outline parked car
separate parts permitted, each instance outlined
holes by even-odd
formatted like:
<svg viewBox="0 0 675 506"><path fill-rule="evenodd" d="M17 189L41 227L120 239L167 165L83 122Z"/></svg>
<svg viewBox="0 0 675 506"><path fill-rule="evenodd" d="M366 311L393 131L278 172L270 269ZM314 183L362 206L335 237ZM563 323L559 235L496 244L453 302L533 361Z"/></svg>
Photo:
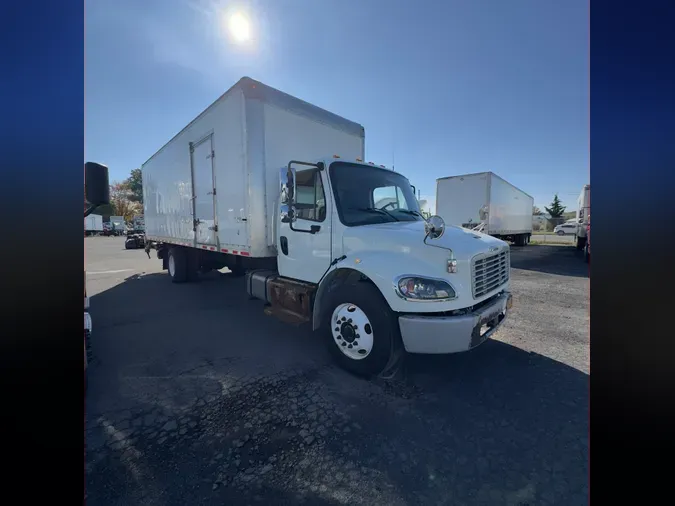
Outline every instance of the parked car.
<svg viewBox="0 0 675 506"><path fill-rule="evenodd" d="M574 222L567 222L562 224L555 227L554 229L554 233L561 236L568 235L576 235L578 226L578 224Z"/></svg>

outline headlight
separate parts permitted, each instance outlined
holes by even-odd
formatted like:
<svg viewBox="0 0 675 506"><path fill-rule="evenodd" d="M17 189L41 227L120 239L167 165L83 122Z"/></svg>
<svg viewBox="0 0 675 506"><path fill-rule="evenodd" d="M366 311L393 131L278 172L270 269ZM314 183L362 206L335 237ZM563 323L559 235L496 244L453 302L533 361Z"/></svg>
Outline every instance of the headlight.
<svg viewBox="0 0 675 506"><path fill-rule="evenodd" d="M431 279L409 276L404 276L398 280L396 287L399 294L405 299L420 300L429 300L450 299L455 298L456 294L450 284L442 280Z"/></svg>

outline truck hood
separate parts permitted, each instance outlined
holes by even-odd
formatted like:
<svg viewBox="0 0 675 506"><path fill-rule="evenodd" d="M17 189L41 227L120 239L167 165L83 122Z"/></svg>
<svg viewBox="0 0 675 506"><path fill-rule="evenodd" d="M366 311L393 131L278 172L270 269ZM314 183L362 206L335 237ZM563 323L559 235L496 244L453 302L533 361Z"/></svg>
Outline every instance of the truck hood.
<svg viewBox="0 0 675 506"><path fill-rule="evenodd" d="M488 235L453 226L447 226L441 238L425 240L424 221L411 222L398 222L346 228L343 232L342 252L348 259L345 264L351 264L368 276L380 289L394 311L405 312L423 312L446 311L470 307L504 289L506 284L476 299L472 297L472 259L481 254L492 254L509 249L508 244ZM452 301L418 303L405 301L396 295L392 287L395 279L401 275L409 275L448 280L458 296ZM451 257L450 250L457 263L457 273L447 273L448 261Z"/></svg>
<svg viewBox="0 0 675 506"><path fill-rule="evenodd" d="M453 251L457 260L468 260L477 254L489 252L491 248L508 248L508 244L503 241L482 233L454 226L447 225L443 235L437 239L425 239L424 221L412 221L410 222L398 222L351 227L346 230L344 236L345 255L354 250L363 250L382 249L410 254L425 252L430 249L434 250L439 248Z"/></svg>

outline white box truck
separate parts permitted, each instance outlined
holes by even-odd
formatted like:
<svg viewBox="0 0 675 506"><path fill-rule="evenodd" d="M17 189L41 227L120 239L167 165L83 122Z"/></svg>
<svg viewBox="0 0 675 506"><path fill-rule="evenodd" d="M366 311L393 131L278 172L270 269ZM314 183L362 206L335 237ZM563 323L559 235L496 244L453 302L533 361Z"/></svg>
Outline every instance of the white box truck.
<svg viewBox="0 0 675 506"><path fill-rule="evenodd" d="M103 231L103 218L101 215L91 214L86 216L84 225L85 231L85 235L94 235L99 233Z"/></svg>
<svg viewBox="0 0 675 506"><path fill-rule="evenodd" d="M110 231L111 235L115 236L119 236L123 235L126 231L126 224L125 220L123 216L111 216L109 221L110 225Z"/></svg>
<svg viewBox="0 0 675 506"><path fill-rule="evenodd" d="M587 237L587 229L589 224L590 210L590 184L588 184L583 186L583 187L577 201L576 219L577 227L575 237L575 242L577 250L584 250Z"/></svg>
<svg viewBox="0 0 675 506"><path fill-rule="evenodd" d="M244 77L142 165L146 238L174 283L197 281L201 272L228 267L235 276L246 274L247 295L265 301L264 312L291 323L309 322L341 366L357 374L370 375L392 370L406 351L416 353L450 353L468 350L484 342L503 322L512 300L509 288L510 261L508 244L490 236L444 225L440 217L422 218L412 187L404 175L364 161L364 127L253 80Z"/></svg>
<svg viewBox="0 0 675 506"><path fill-rule="evenodd" d="M479 173L451 176L437 179L436 198L436 212L447 224L478 230L494 237L514 242L518 246L524 246L529 243L533 228L533 198L492 172Z"/></svg>

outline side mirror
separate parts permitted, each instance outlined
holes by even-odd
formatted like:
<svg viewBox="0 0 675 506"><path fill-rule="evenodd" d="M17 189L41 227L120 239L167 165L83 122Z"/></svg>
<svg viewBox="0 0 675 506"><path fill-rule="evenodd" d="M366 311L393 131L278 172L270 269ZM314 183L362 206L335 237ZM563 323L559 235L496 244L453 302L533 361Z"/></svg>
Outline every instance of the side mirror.
<svg viewBox="0 0 675 506"><path fill-rule="evenodd" d="M445 229L445 222L441 217L437 215L433 215L426 221L425 226L425 230L426 236L432 239L436 239L440 238L443 234Z"/></svg>
<svg viewBox="0 0 675 506"><path fill-rule="evenodd" d="M280 215L282 223L289 223L293 222L297 219L294 205L295 201L296 183L296 170L292 167L283 167L280 171Z"/></svg>
<svg viewBox="0 0 675 506"><path fill-rule="evenodd" d="M93 162L85 162L85 199L93 208L110 203L109 176L108 168L104 165Z"/></svg>

